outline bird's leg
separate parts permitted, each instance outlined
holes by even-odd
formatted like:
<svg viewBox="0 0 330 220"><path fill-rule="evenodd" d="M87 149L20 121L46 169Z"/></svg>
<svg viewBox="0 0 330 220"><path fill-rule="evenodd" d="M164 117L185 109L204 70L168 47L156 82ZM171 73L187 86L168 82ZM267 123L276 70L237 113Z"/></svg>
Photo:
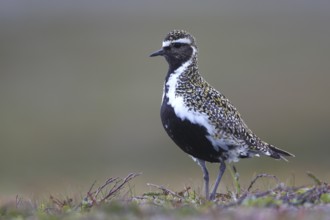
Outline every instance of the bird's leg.
<svg viewBox="0 0 330 220"><path fill-rule="evenodd" d="M226 166L225 162L221 160L220 163L219 172L217 178L215 182L214 187L211 194L209 199L211 200L215 199L216 192L219 184L225 171L226 167Z"/></svg>
<svg viewBox="0 0 330 220"><path fill-rule="evenodd" d="M205 194L206 199L209 199L209 174L204 160L198 159L196 157L196 160L198 164L201 168L202 169L204 182Z"/></svg>

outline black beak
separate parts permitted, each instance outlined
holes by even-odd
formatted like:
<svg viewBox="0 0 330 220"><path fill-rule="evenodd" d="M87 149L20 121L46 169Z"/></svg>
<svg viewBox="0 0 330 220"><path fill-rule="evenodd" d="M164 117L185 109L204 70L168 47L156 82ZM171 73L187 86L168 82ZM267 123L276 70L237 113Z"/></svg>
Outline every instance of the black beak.
<svg viewBox="0 0 330 220"><path fill-rule="evenodd" d="M149 55L151 56L149 57L162 56L164 55L164 50L162 49L159 50Z"/></svg>

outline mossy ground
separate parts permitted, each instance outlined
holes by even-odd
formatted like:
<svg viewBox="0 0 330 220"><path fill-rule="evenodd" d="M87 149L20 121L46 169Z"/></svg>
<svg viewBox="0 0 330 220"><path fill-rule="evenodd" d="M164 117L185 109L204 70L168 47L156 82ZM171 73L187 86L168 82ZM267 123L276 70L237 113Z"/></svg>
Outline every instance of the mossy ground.
<svg viewBox="0 0 330 220"><path fill-rule="evenodd" d="M275 176L264 174L259 174L251 182L247 189L241 189L236 173L233 173L235 189L222 194L218 194L215 201L208 201L201 195L189 187L186 188L179 192L174 192L161 186L150 184L155 190L141 195L132 195L129 188L129 183L140 174L129 174L125 179L117 178L110 178L102 185L96 188L94 183L82 199L64 198L57 198L51 196L43 201L32 200L18 196L11 201L1 205L0 210L0 219L52 219L56 220L65 219L173 219L283 219L328 219L330 215L330 188L329 184L321 181L312 174L308 174L315 184L303 186L287 186L279 181ZM260 190L256 189L255 184L262 178L270 178L275 180L276 185L266 190Z"/></svg>

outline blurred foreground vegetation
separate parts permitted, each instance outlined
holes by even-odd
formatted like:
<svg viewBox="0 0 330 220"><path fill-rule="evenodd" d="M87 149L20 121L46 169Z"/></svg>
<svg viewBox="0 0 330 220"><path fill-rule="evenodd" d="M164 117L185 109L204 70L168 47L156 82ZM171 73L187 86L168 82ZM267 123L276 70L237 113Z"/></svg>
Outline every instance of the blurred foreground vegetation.
<svg viewBox="0 0 330 220"><path fill-rule="evenodd" d="M236 188L225 193L218 194L214 201L208 201L191 187L187 187L179 192L175 192L162 186L152 184L148 184L155 189L141 195L133 195L130 185L134 183L133 179L141 175L132 173L124 178L110 178L103 184L97 187L94 183L86 193L80 198L73 198L63 195L59 197L51 196L47 199L39 199L35 200L17 195L15 199L4 204L0 204L0 219L64 219L217 219L221 218L230 219L307 219L327 219L330 214L330 186L310 173L308 175L314 184L303 186L287 186L279 181L276 176L265 174L259 174L253 179L247 189L241 189L237 173L233 173L233 178ZM269 178L273 179L275 183L275 187L264 191L255 187L255 184L263 178Z"/></svg>

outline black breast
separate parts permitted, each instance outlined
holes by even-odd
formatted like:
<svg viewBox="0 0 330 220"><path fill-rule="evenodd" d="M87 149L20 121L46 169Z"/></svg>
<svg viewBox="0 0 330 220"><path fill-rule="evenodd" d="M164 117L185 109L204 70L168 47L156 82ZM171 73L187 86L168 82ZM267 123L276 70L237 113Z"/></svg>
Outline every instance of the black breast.
<svg viewBox="0 0 330 220"><path fill-rule="evenodd" d="M163 126L167 133L176 144L185 152L196 158L204 160L210 162L219 162L219 157L221 157L223 152L222 150L216 151L212 145L212 144L206 137L208 133L205 127L191 123L188 119L183 120L177 117L172 106L168 105L167 101L165 96L161 108L161 118Z"/></svg>

